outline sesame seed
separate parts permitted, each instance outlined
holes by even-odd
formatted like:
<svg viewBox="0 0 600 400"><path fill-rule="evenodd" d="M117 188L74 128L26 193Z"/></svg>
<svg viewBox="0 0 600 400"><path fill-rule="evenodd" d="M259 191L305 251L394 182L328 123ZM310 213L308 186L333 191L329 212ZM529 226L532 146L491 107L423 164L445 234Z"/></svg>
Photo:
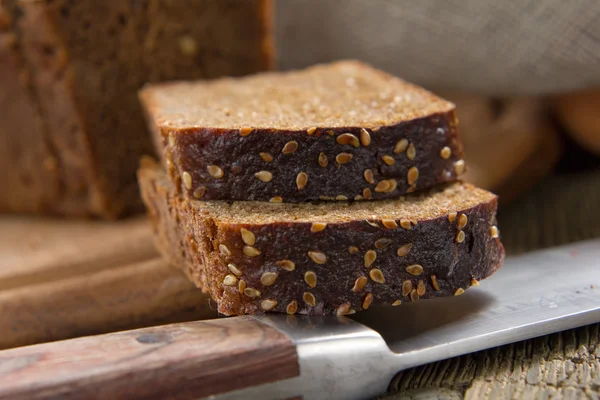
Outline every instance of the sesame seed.
<svg viewBox="0 0 600 400"><path fill-rule="evenodd" d="M410 186L406 191L406 193L411 193L415 191L416 191L416 184L415 186L414 184Z"/></svg>
<svg viewBox="0 0 600 400"><path fill-rule="evenodd" d="M456 175L460 175L464 173L465 171L465 165L464 160L459 160L454 163L454 168Z"/></svg>
<svg viewBox="0 0 600 400"><path fill-rule="evenodd" d="M261 292L259 290L252 288L247 288L243 291L245 295L251 298L257 298L261 296Z"/></svg>
<svg viewBox="0 0 600 400"><path fill-rule="evenodd" d="M273 157L270 153L266 152L261 152L259 154L263 161L267 162L271 162L273 161Z"/></svg>
<svg viewBox="0 0 600 400"><path fill-rule="evenodd" d="M426 288L423 280L419 280L417 284L417 288L416 290L418 295L420 296L424 296L426 292Z"/></svg>
<svg viewBox="0 0 600 400"><path fill-rule="evenodd" d="M344 195L337 195L335 198L335 200L340 201L344 201L348 200L348 197Z"/></svg>
<svg viewBox="0 0 600 400"><path fill-rule="evenodd" d="M430 279L431 279L432 286L436 292L440 290L439 284L435 275L431 275Z"/></svg>
<svg viewBox="0 0 600 400"><path fill-rule="evenodd" d="M397 251L398 256L403 257L407 255L410 251L413 245L411 244L413 243L407 243L409 244L405 244L399 247Z"/></svg>
<svg viewBox="0 0 600 400"><path fill-rule="evenodd" d="M240 280L238 284L238 289L239 293L244 293L244 292L246 288L246 282L244 280Z"/></svg>
<svg viewBox="0 0 600 400"><path fill-rule="evenodd" d="M409 185L411 185L415 184L419 177L419 172L418 168L413 166L408 170L407 177L407 181Z"/></svg>
<svg viewBox="0 0 600 400"><path fill-rule="evenodd" d="M398 225L396 221L394 220L385 219L381 220L381 222L384 227L388 229L394 229L398 228Z"/></svg>
<svg viewBox="0 0 600 400"><path fill-rule="evenodd" d="M378 249L382 249L386 247L391 244L392 240L388 238L381 238L375 241L375 247Z"/></svg>
<svg viewBox="0 0 600 400"><path fill-rule="evenodd" d="M403 282L402 289L402 295L405 297L410 294L410 293L413 289L413 286L411 281L410 280L406 280Z"/></svg>
<svg viewBox="0 0 600 400"><path fill-rule="evenodd" d="M327 157L325 153L321 152L319 155L318 159L318 163L321 167L325 167L328 165L328 161Z"/></svg>
<svg viewBox="0 0 600 400"><path fill-rule="evenodd" d="M450 212L448 215L448 220L449 222L453 222L456 218L457 216L457 212Z"/></svg>
<svg viewBox="0 0 600 400"><path fill-rule="evenodd" d="M169 146L171 147L175 147L175 138L174 133L171 132L168 137Z"/></svg>
<svg viewBox="0 0 600 400"><path fill-rule="evenodd" d="M385 283L385 279L383 274L381 270L374 268L369 271L369 275L370 277L374 282L382 284Z"/></svg>
<svg viewBox="0 0 600 400"><path fill-rule="evenodd" d="M327 224L325 223L321 223L315 222L317 223L312 223L310 231L313 233L319 232L324 230L326 228Z"/></svg>
<svg viewBox="0 0 600 400"><path fill-rule="evenodd" d="M310 135L314 134L317 128L315 127L311 127L306 130L307 134Z"/></svg>
<svg viewBox="0 0 600 400"><path fill-rule="evenodd" d="M327 257L323 252L317 251L308 251L308 255L315 263L320 264L325 264L327 261Z"/></svg>
<svg viewBox="0 0 600 400"><path fill-rule="evenodd" d="M415 302L419 300L420 297L416 289L413 289L410 293L410 297L411 301Z"/></svg>
<svg viewBox="0 0 600 400"><path fill-rule="evenodd" d="M440 152L440 155L442 159L448 159L451 155L451 149L447 146L444 146Z"/></svg>
<svg viewBox="0 0 600 400"><path fill-rule="evenodd" d="M499 230L496 226L492 226L490 229L490 233L492 238L498 238L499 236Z"/></svg>
<svg viewBox="0 0 600 400"><path fill-rule="evenodd" d="M294 271L295 269L295 264L293 261L289 260L281 260L276 262L276 265L284 270L289 271Z"/></svg>
<svg viewBox="0 0 600 400"><path fill-rule="evenodd" d="M336 162L340 164L345 164L351 161L353 157L353 155L349 153L339 153L336 157Z"/></svg>
<svg viewBox="0 0 600 400"><path fill-rule="evenodd" d="M372 132L376 132L380 130L381 128L381 126L378 126L371 129Z"/></svg>
<svg viewBox="0 0 600 400"><path fill-rule="evenodd" d="M241 228L240 231L242 239L244 243L250 246L254 245L256 240L255 235L250 231L244 228Z"/></svg>
<svg viewBox="0 0 600 400"><path fill-rule="evenodd" d="M371 199L372 197L372 193L370 189L369 188L365 188L364 190L363 188L363 197L366 199Z"/></svg>
<svg viewBox="0 0 600 400"><path fill-rule="evenodd" d="M261 283L265 286L270 286L274 284L278 276L278 273L274 272L264 272L261 276L260 281L261 279Z"/></svg>
<svg viewBox="0 0 600 400"><path fill-rule="evenodd" d="M395 300L394 303L393 301L391 305L394 306L398 306L402 304L402 301L398 299L399 300Z"/></svg>
<svg viewBox="0 0 600 400"><path fill-rule="evenodd" d="M368 293L365 297L363 301L362 308L365 310L369 308L373 301L373 295L370 293Z"/></svg>
<svg viewBox="0 0 600 400"><path fill-rule="evenodd" d="M336 316L338 316L338 317L346 315L350 313L350 303L342 303L336 310Z"/></svg>
<svg viewBox="0 0 600 400"><path fill-rule="evenodd" d="M465 291L464 289L460 288L459 288L454 292L454 296L458 296L463 294Z"/></svg>
<svg viewBox="0 0 600 400"><path fill-rule="evenodd" d="M243 253L247 256L251 257L255 257L261 254L261 251L251 246L244 246L243 251Z"/></svg>
<svg viewBox="0 0 600 400"><path fill-rule="evenodd" d="M322 200L326 201L335 200L335 197L327 196L321 196L323 195L319 196L319 199Z"/></svg>
<svg viewBox="0 0 600 400"><path fill-rule="evenodd" d="M326 133L330 136L334 136L334 132L331 130L327 130Z"/></svg>
<svg viewBox="0 0 600 400"><path fill-rule="evenodd" d="M456 239L455 239L457 243L461 243L464 242L465 238L465 235L464 231L459 231L457 235L456 234Z"/></svg>
<svg viewBox="0 0 600 400"><path fill-rule="evenodd" d="M274 196L276 197L272 197L269 201L271 203L282 203L283 201L282 197L280 196Z"/></svg>
<svg viewBox="0 0 600 400"><path fill-rule="evenodd" d="M479 281L474 278L472 278L471 281L471 286L479 286L480 282L479 284Z"/></svg>
<svg viewBox="0 0 600 400"><path fill-rule="evenodd" d="M401 219L400 221L400 225L403 229L410 230L412 229L411 223L410 221L405 219Z"/></svg>
<svg viewBox="0 0 600 400"><path fill-rule="evenodd" d="M354 200L356 201L360 201L364 199L364 197L362 195L358 194L359 195L355 195Z"/></svg>
<svg viewBox="0 0 600 400"><path fill-rule="evenodd" d="M377 254L375 250L369 250L365 253L364 258L364 264L367 268L371 266L374 262L376 260Z"/></svg>
<svg viewBox="0 0 600 400"><path fill-rule="evenodd" d="M457 225L458 229L461 229L465 227L468 221L468 219L466 215L465 214L461 214L458 219L458 223Z"/></svg>
<svg viewBox="0 0 600 400"><path fill-rule="evenodd" d="M316 305L316 299L314 295L312 293L308 292L304 292L303 297L304 302L310 306L313 307L317 306Z"/></svg>
<svg viewBox="0 0 600 400"><path fill-rule="evenodd" d="M242 275L242 271L235 266L234 264L230 263L228 265L228 269L234 274L239 277L240 276Z"/></svg>
<svg viewBox="0 0 600 400"><path fill-rule="evenodd" d="M423 268L421 265L417 264L413 264L406 267L406 271L410 274L416 276L418 276L422 274L423 272Z"/></svg>
<svg viewBox="0 0 600 400"><path fill-rule="evenodd" d="M348 249L349 253L352 254L357 254L359 251L358 247L354 246L350 246Z"/></svg>
<svg viewBox="0 0 600 400"><path fill-rule="evenodd" d="M182 179L185 186L187 190L190 190L192 187L192 178L190 174L186 171L185 170L182 174Z"/></svg>
<svg viewBox="0 0 600 400"><path fill-rule="evenodd" d="M413 144L411 143L408 147L406 151L406 155L409 160L414 160L416 156L416 150Z"/></svg>
<svg viewBox="0 0 600 400"><path fill-rule="evenodd" d="M377 223L376 221L372 221L366 220L365 222L371 226L376 228L380 228L380 227Z"/></svg>
<svg viewBox="0 0 600 400"><path fill-rule="evenodd" d="M356 148L358 148L360 145L359 139L354 135L350 133L344 133L342 134L336 138L337 143L343 145L350 145Z"/></svg>
<svg viewBox="0 0 600 400"><path fill-rule="evenodd" d="M231 256L231 252L226 245L222 244L219 245L219 250L221 254L222 255L227 256Z"/></svg>
<svg viewBox="0 0 600 400"><path fill-rule="evenodd" d="M250 135L252 133L253 129L251 128L245 127L247 128L242 128L239 130L239 134L244 137Z"/></svg>
<svg viewBox="0 0 600 400"><path fill-rule="evenodd" d="M371 169L366 169L363 174L365 181L370 184L375 184L374 175Z"/></svg>
<svg viewBox="0 0 600 400"><path fill-rule="evenodd" d="M298 308L298 305L296 300L292 300L287 306L286 309L286 313L291 315L296 313Z"/></svg>
<svg viewBox="0 0 600 400"><path fill-rule="evenodd" d="M223 285L226 286L236 286L238 282L237 276L229 274L227 275L226 275L223 281Z"/></svg>
<svg viewBox="0 0 600 400"><path fill-rule="evenodd" d="M397 186L397 182L393 179L388 179L390 180L383 180L377 183L376 187L375 188L375 192L384 192L388 193L393 191L395 190Z"/></svg>
<svg viewBox="0 0 600 400"><path fill-rule="evenodd" d="M269 182L272 180L273 176L271 172L267 171L262 171L255 173L255 177L259 180L263 182Z"/></svg>
<svg viewBox="0 0 600 400"><path fill-rule="evenodd" d="M296 179L296 183L298 190L300 190L304 189L307 183L308 179L308 175L304 172L301 172L297 175Z"/></svg>
<svg viewBox="0 0 600 400"><path fill-rule="evenodd" d="M363 146L369 146L371 142L371 137L369 133L366 129L362 128L361 127L360 134L360 141Z"/></svg>
<svg viewBox="0 0 600 400"><path fill-rule="evenodd" d="M381 157L385 164L386 164L389 166L393 165L395 164L395 160L392 156L388 155L384 155Z"/></svg>
<svg viewBox="0 0 600 400"><path fill-rule="evenodd" d="M394 154L399 154L405 151L406 151L407 147L408 147L409 143L407 139L400 139L396 144L394 150L393 149Z"/></svg>
<svg viewBox="0 0 600 400"><path fill-rule="evenodd" d="M261 309L265 311L269 311L273 310L276 306L278 302L276 300L266 299L261 302Z"/></svg>
<svg viewBox="0 0 600 400"><path fill-rule="evenodd" d="M290 141L286 143L283 148L282 151L283 154L290 154L294 152L298 149L298 143L295 141Z"/></svg>
<svg viewBox="0 0 600 400"><path fill-rule="evenodd" d="M219 167L215 165L209 165L208 167L207 165L207 170L212 177L215 178L219 179L223 177L224 175L224 171Z"/></svg>
<svg viewBox="0 0 600 400"><path fill-rule="evenodd" d="M317 277L315 272L311 271L307 271L304 275L304 279L307 284L312 288L316 287L317 283Z"/></svg>
<svg viewBox="0 0 600 400"><path fill-rule="evenodd" d="M194 190L193 195L195 198L199 199L203 197L204 197L205 194L207 189L205 186L200 186Z"/></svg>
<svg viewBox="0 0 600 400"><path fill-rule="evenodd" d="M414 218L410 219L410 221L413 226L417 226L418 224L418 220Z"/></svg>
<svg viewBox="0 0 600 400"><path fill-rule="evenodd" d="M361 276L355 280L354 285L351 290L353 291L351 292L360 292L365 286L368 282L368 280L365 276Z"/></svg>

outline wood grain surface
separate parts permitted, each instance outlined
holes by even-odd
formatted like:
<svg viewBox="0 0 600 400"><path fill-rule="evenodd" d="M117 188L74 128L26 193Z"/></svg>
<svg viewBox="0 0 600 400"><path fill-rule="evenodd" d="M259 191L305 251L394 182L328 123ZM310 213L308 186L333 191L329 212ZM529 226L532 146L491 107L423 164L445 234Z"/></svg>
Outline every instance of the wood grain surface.
<svg viewBox="0 0 600 400"><path fill-rule="evenodd" d="M0 398L13 399L62 398L125 399L134 398L157 399L193 399L298 376L299 368L296 350L291 341L282 333L250 317L235 318L183 323L98 336L94 336L8 350L0 353Z"/></svg>

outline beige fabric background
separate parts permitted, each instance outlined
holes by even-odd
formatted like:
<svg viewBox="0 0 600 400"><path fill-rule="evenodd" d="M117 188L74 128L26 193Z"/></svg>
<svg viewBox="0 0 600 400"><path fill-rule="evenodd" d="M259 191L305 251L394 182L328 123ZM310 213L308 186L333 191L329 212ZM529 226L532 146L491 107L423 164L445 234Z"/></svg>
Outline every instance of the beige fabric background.
<svg viewBox="0 0 600 400"><path fill-rule="evenodd" d="M600 0L275 0L278 61L280 69L297 68L320 62L343 58L357 58L409 80L431 88L444 88L477 91L488 94L534 94L558 92L585 87L600 86Z"/></svg>

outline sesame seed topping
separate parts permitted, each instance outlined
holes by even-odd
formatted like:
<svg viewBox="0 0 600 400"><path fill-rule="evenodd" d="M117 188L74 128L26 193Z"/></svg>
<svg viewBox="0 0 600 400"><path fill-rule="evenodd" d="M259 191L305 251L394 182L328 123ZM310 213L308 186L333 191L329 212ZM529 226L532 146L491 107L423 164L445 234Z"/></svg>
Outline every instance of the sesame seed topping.
<svg viewBox="0 0 600 400"><path fill-rule="evenodd" d="M326 223L322 223L314 222L316 223L312 223L310 231L313 233L319 232L324 230L326 228L327 224Z"/></svg>
<svg viewBox="0 0 600 400"><path fill-rule="evenodd" d="M390 180L383 180L377 183L376 187L375 188L375 192L384 192L388 193L393 191L395 190L397 186L397 182L393 179L388 179Z"/></svg>
<svg viewBox="0 0 600 400"><path fill-rule="evenodd" d="M336 310L336 316L338 316L338 317L346 315L350 313L350 303L342 303Z"/></svg>
<svg viewBox="0 0 600 400"><path fill-rule="evenodd" d="M444 146L440 152L440 155L442 159L448 159L451 155L451 149L447 146Z"/></svg>
<svg viewBox="0 0 600 400"><path fill-rule="evenodd" d="M304 279L307 284L312 288L316 287L317 283L317 276L315 272L311 271L307 271L304 275Z"/></svg>
<svg viewBox="0 0 600 400"><path fill-rule="evenodd" d="M490 229L490 233L492 238L498 238L499 236L499 230L496 226L492 226Z"/></svg>
<svg viewBox="0 0 600 400"><path fill-rule="evenodd" d="M419 300L420 297L416 289L413 289L410 293L410 297L411 301L415 302Z"/></svg>
<svg viewBox="0 0 600 400"><path fill-rule="evenodd" d="M276 306L278 302L276 300L266 299L261 302L261 309L265 311L269 311L273 310Z"/></svg>
<svg viewBox="0 0 600 400"><path fill-rule="evenodd" d="M402 295L405 297L410 294L413 289L413 286L411 281L410 280L406 280L403 282L402 289Z"/></svg>
<svg viewBox="0 0 600 400"><path fill-rule="evenodd" d="M461 214L458 218L458 223L457 225L458 229L461 229L465 227L468 221L468 219L466 215L465 214Z"/></svg>
<svg viewBox="0 0 600 400"><path fill-rule="evenodd" d="M402 304L402 301L398 299L399 300L395 300L394 303L393 301L391 305L394 306L398 306Z"/></svg>
<svg viewBox="0 0 600 400"><path fill-rule="evenodd" d="M261 283L265 286L270 286L274 284L278 276L278 273L274 272L264 272L261 276L260 281L261 279Z"/></svg>
<svg viewBox="0 0 600 400"><path fill-rule="evenodd" d="M364 264L367 268L371 266L374 262L376 260L377 254L375 250L369 250L365 253L364 258Z"/></svg>
<svg viewBox="0 0 600 400"><path fill-rule="evenodd" d="M365 188L364 190L363 188L363 197L366 199L371 199L372 197L372 193L370 189L369 188Z"/></svg>
<svg viewBox="0 0 600 400"><path fill-rule="evenodd" d="M228 265L228 269L234 274L239 277L240 276L242 275L242 271L235 266L234 264L230 263Z"/></svg>
<svg viewBox="0 0 600 400"><path fill-rule="evenodd" d="M380 228L380 227L377 223L376 221L372 221L366 220L365 222L371 226L376 228Z"/></svg>
<svg viewBox="0 0 600 400"><path fill-rule="evenodd" d="M459 175L463 174L465 171L465 164L464 160L459 160L454 163L454 169L456 174Z"/></svg>
<svg viewBox="0 0 600 400"><path fill-rule="evenodd" d="M297 175L296 179L296 183L298 190L300 190L304 189L307 183L308 179L308 175L304 172L301 172Z"/></svg>
<svg viewBox="0 0 600 400"><path fill-rule="evenodd" d="M243 291L245 295L251 298L257 298L261 296L261 292L259 290L252 288L247 288Z"/></svg>
<svg viewBox="0 0 600 400"><path fill-rule="evenodd" d="M369 133L366 129L362 128L361 127L360 134L360 141L363 146L369 146L371 142L371 137Z"/></svg>
<svg viewBox="0 0 600 400"><path fill-rule="evenodd" d="M298 308L298 305L296 300L292 300L287 306L286 309L286 313L291 315L296 313Z"/></svg>
<svg viewBox="0 0 600 400"><path fill-rule="evenodd" d="M303 295L303 299L305 303L312 307L315 307L316 305L316 299L314 295L312 293L308 292L304 292Z"/></svg>
<svg viewBox="0 0 600 400"><path fill-rule="evenodd" d="M340 201L344 201L348 200L348 197L344 195L337 195L335 198L335 200Z"/></svg>
<svg viewBox="0 0 600 400"><path fill-rule="evenodd" d="M370 184L375 184L374 175L371 169L366 169L363 174L365 181Z"/></svg>
<svg viewBox="0 0 600 400"><path fill-rule="evenodd" d="M289 271L294 271L295 269L295 264L293 261L289 260L281 260L276 262L276 265L284 270Z"/></svg>
<svg viewBox="0 0 600 400"><path fill-rule="evenodd" d="M407 177L407 181L409 185L411 185L415 184L419 177L419 172L418 168L413 166L408 170Z"/></svg>
<svg viewBox="0 0 600 400"><path fill-rule="evenodd" d="M222 255L227 256L231 256L231 252L226 245L222 244L219 245L219 250L221 254Z"/></svg>
<svg viewBox="0 0 600 400"><path fill-rule="evenodd" d="M331 136L334 136L334 132L331 130L327 130L326 133Z"/></svg>
<svg viewBox="0 0 600 400"><path fill-rule="evenodd" d="M226 275L223 281L223 285L226 286L236 286L238 282L237 276L229 274L227 275Z"/></svg>
<svg viewBox="0 0 600 400"><path fill-rule="evenodd" d="M418 224L418 220L414 218L410 219L410 221L413 226L417 226Z"/></svg>
<svg viewBox="0 0 600 400"><path fill-rule="evenodd" d="M393 149L394 154L399 154L405 151L406 151L407 147L408 147L409 143L407 139L400 139L396 144L394 150Z"/></svg>
<svg viewBox="0 0 600 400"><path fill-rule="evenodd" d="M422 274L423 272L423 268L421 265L417 264L413 264L406 267L406 271L410 274L416 276L418 276Z"/></svg>
<svg viewBox="0 0 600 400"><path fill-rule="evenodd" d="M403 219L401 220L400 221L400 225L403 229L410 230L412 229L411 222L409 220Z"/></svg>
<svg viewBox="0 0 600 400"><path fill-rule="evenodd" d="M246 128L242 128L239 130L239 134L244 137L250 135L252 133L253 129L252 128L244 127Z"/></svg>
<svg viewBox="0 0 600 400"><path fill-rule="evenodd" d="M273 157L270 153L266 152L261 152L259 154L263 161L267 162L271 162L273 161Z"/></svg>
<svg viewBox="0 0 600 400"><path fill-rule="evenodd" d="M348 249L349 253L352 254L357 254L359 251L358 247L354 246L350 246Z"/></svg>
<svg viewBox="0 0 600 400"><path fill-rule="evenodd" d="M417 284L417 288L416 290L418 295L420 296L424 296L426 292L426 289L425 284L423 280L419 280Z"/></svg>
<svg viewBox="0 0 600 400"><path fill-rule="evenodd" d="M369 271L369 275L370 277L374 282L382 284L385 283L385 279L383 274L381 270L374 268Z"/></svg>
<svg viewBox="0 0 600 400"><path fill-rule="evenodd" d="M319 155L318 159L318 163L321 167L325 167L328 165L328 161L327 157L325 153L321 152Z"/></svg>
<svg viewBox="0 0 600 400"><path fill-rule="evenodd" d="M283 148L282 151L283 154L290 154L294 152L298 149L298 143L295 141L290 141L286 143Z"/></svg>
<svg viewBox="0 0 600 400"><path fill-rule="evenodd" d="M431 275L430 279L431 279L432 286L436 292L440 290L439 284L435 275Z"/></svg>
<svg viewBox="0 0 600 400"><path fill-rule="evenodd" d="M413 144L411 143L408 147L406 151L406 155L409 160L414 160L416 156L416 150Z"/></svg>
<svg viewBox="0 0 600 400"><path fill-rule="evenodd" d="M327 257L323 252L317 251L308 251L308 255L315 263L320 264L325 264L327 261Z"/></svg>
<svg viewBox="0 0 600 400"><path fill-rule="evenodd" d="M271 172L267 171L262 171L255 173L255 177L259 180L263 182L269 182L272 180L273 176Z"/></svg>
<svg viewBox="0 0 600 400"><path fill-rule="evenodd" d="M406 191L406 193L411 193L415 191L416 191L416 184L415 186L414 184L410 186Z"/></svg>
<svg viewBox="0 0 600 400"><path fill-rule="evenodd" d="M378 249L382 249L386 247L391 244L392 240L388 238L380 238L375 241L375 247Z"/></svg>
<svg viewBox="0 0 600 400"><path fill-rule="evenodd" d="M193 196L198 199L203 198L207 190L205 186L200 186L194 190L193 195Z"/></svg>
<svg viewBox="0 0 600 400"><path fill-rule="evenodd" d="M244 280L240 280L238 284L238 289L239 293L244 293L244 292L246 288L246 282Z"/></svg>
<svg viewBox="0 0 600 400"><path fill-rule="evenodd" d="M463 294L465 291L464 289L460 288L459 288L455 291L454 296L458 296Z"/></svg>
<svg viewBox="0 0 600 400"><path fill-rule="evenodd" d="M360 145L359 139L354 135L350 133L344 133L342 134L336 138L337 143L343 145L350 145L356 148L358 148Z"/></svg>
<svg viewBox="0 0 600 400"><path fill-rule="evenodd" d="M457 235L456 234L456 239L455 239L457 243L461 243L464 242L465 238L465 235L464 231L459 231Z"/></svg>
<svg viewBox="0 0 600 400"><path fill-rule="evenodd" d="M448 215L448 220L449 222L453 222L456 218L457 216L457 212L450 212Z"/></svg>
<svg viewBox="0 0 600 400"><path fill-rule="evenodd" d="M407 243L409 244L405 244L399 247L397 251L398 256L403 257L407 255L410 251L413 245L411 244L413 243Z"/></svg>
<svg viewBox="0 0 600 400"><path fill-rule="evenodd" d="M242 239L244 243L250 246L254 245L256 240L255 235L250 231L244 228L241 228L240 231Z"/></svg>
<svg viewBox="0 0 600 400"><path fill-rule="evenodd" d="M261 254L261 251L251 246L244 246L243 251L244 254L249 257L255 257Z"/></svg>
<svg viewBox="0 0 600 400"><path fill-rule="evenodd" d="M353 157L353 155L349 153L339 153L336 157L336 162L340 164L345 164L351 161Z"/></svg>
<svg viewBox="0 0 600 400"><path fill-rule="evenodd" d="M395 164L395 160L392 156L388 155L384 155L381 157L385 164L386 164L389 166L393 165Z"/></svg>
<svg viewBox="0 0 600 400"><path fill-rule="evenodd" d="M356 201L360 201L364 199L364 197L362 195L358 194L356 196L355 194L354 200Z"/></svg>
<svg viewBox="0 0 600 400"><path fill-rule="evenodd" d="M322 195L318 197L320 198L318 199L326 201L335 200L335 197L328 196L324 196Z"/></svg>
<svg viewBox="0 0 600 400"><path fill-rule="evenodd" d="M381 126L378 126L371 129L372 132L376 132L380 130L381 128Z"/></svg>
<svg viewBox="0 0 600 400"><path fill-rule="evenodd" d="M396 221L394 220L385 219L381 220L381 222L384 227L388 229L394 229L398 228L398 225Z"/></svg>
<svg viewBox="0 0 600 400"><path fill-rule="evenodd" d="M274 196L276 197L272 197L269 201L271 203L282 203L283 201L282 197L280 196Z"/></svg>
<svg viewBox="0 0 600 400"><path fill-rule="evenodd" d="M311 127L306 130L307 134L310 135L314 134L317 128L315 127Z"/></svg>
<svg viewBox="0 0 600 400"><path fill-rule="evenodd" d="M185 170L182 174L182 179L185 186L187 190L190 190L192 187L192 178L190 174L186 171Z"/></svg>
<svg viewBox="0 0 600 400"><path fill-rule="evenodd" d="M479 281L474 278L472 278L471 281L471 286L479 286L480 282L479 284Z"/></svg>
<svg viewBox="0 0 600 400"><path fill-rule="evenodd" d="M368 282L368 280L365 276L361 276L355 280L354 285L351 290L353 291L351 292L360 292L365 286Z"/></svg>
<svg viewBox="0 0 600 400"><path fill-rule="evenodd" d="M224 171L219 167L215 165L208 165L207 168L208 173L214 178L220 179L221 178L224 176Z"/></svg>

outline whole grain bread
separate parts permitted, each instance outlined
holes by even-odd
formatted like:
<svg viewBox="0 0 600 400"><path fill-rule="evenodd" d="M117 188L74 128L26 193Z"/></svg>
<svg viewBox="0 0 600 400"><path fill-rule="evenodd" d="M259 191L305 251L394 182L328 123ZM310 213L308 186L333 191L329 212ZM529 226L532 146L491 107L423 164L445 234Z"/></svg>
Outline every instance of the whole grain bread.
<svg viewBox="0 0 600 400"><path fill-rule="evenodd" d="M226 315L245 314L269 311L306 314L346 314L367 308L372 304L398 304L409 301L462 294L464 290L495 272L503 262L504 252L495 223L497 196L464 183L447 184L426 193L412 194L400 199L365 202L323 202L319 204L289 203L203 201L191 200L180 196L161 167L146 159L138 173L143 197L155 230L157 246L163 255L186 272L203 291L208 292L217 303L219 312Z"/></svg>
<svg viewBox="0 0 600 400"><path fill-rule="evenodd" d="M0 211L4 211L112 218L142 209L135 175L141 154L152 154L153 150L136 93L144 83L176 79L193 79L243 75L271 68L274 59L271 44L271 0L265 0L155 0L0 0L0 31L7 32L9 39L0 40L0 75L3 79L1 94L6 103L15 100L14 106L0 108L0 126L2 170L0 185L10 194L0 197Z"/></svg>
<svg viewBox="0 0 600 400"><path fill-rule="evenodd" d="M210 81L166 83L147 86L140 94L157 147L178 190L191 198L206 200L244 200L298 202L321 200L383 199L397 197L406 193L454 180L465 170L454 105L424 90L357 61L342 61L289 72L265 73L243 78L226 78Z"/></svg>

